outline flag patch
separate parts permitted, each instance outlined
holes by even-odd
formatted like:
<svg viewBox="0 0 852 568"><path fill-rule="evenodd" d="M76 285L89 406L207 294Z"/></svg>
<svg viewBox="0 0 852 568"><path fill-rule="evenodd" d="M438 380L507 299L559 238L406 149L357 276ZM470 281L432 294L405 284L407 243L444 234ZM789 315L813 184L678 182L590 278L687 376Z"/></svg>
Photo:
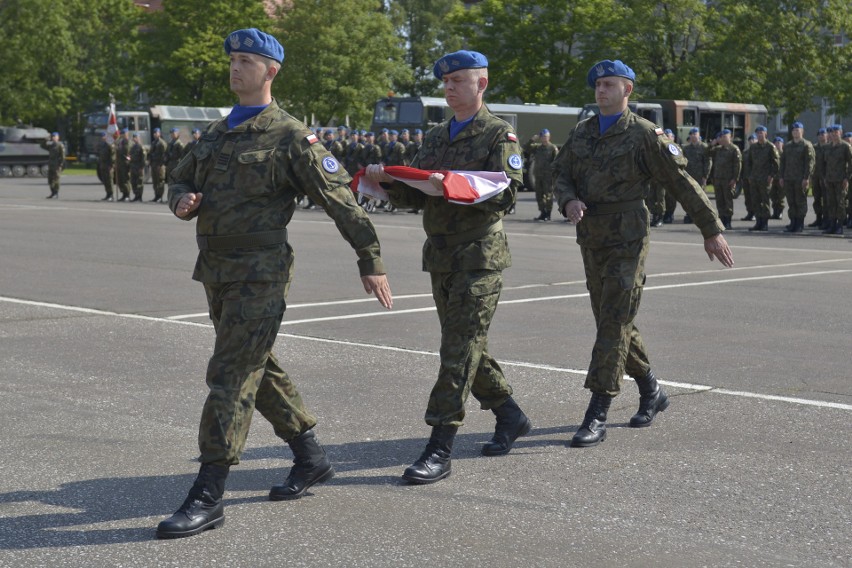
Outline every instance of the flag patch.
<svg viewBox="0 0 852 568"><path fill-rule="evenodd" d="M314 144L318 142L318 141L317 137L313 134L311 134L307 136L306 139L309 143L310 144Z"/></svg>
<svg viewBox="0 0 852 568"><path fill-rule="evenodd" d="M513 142L517 142L517 136L513 133L509 132L508 134L507 132L507 139Z"/></svg>
<svg viewBox="0 0 852 568"><path fill-rule="evenodd" d="M659 136L663 135L664 133L663 129L662 129L658 127L658 128L655 129L655 134L657 134Z"/></svg>

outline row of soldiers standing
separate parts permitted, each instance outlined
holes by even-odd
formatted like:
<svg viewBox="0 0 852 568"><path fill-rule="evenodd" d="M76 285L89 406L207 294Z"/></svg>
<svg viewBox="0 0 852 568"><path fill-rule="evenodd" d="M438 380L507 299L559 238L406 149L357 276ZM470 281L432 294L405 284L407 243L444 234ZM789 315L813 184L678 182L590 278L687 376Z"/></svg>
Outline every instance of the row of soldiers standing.
<svg viewBox="0 0 852 568"><path fill-rule="evenodd" d="M143 198L144 180L144 172L146 165L150 166L154 196L150 201L159 203L163 202L167 177L182 158L192 150L201 135L200 129L196 128L192 131L193 140L185 145L180 139L180 129L171 128L171 137L168 143L162 138L160 128L153 129L150 150L146 150L136 132L131 134L126 128L121 130L118 138L113 143L108 133L104 133L98 147L98 158L97 175L104 187L106 194L102 201L116 201L114 184L122 195L117 201L141 202Z"/></svg>

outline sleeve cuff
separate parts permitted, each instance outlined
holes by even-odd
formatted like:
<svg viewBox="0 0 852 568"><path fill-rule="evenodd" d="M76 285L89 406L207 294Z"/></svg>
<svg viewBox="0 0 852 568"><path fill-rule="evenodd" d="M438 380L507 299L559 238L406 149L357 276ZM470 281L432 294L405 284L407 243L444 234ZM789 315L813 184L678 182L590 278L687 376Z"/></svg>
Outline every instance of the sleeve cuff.
<svg viewBox="0 0 852 568"><path fill-rule="evenodd" d="M358 260L358 265L360 276L364 276L386 274L381 257L373 257L375 258L361 259Z"/></svg>

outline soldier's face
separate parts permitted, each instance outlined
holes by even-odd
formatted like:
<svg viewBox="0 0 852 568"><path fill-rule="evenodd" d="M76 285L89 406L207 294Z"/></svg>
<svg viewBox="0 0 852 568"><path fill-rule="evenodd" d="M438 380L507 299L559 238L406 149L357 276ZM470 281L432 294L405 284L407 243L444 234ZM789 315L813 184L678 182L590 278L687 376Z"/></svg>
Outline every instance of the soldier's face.
<svg viewBox="0 0 852 568"><path fill-rule="evenodd" d="M800 141L803 137L803 129L799 128L793 128L791 132L792 137L796 142Z"/></svg>
<svg viewBox="0 0 852 568"><path fill-rule="evenodd" d="M608 115L618 114L623 111L633 87L632 83L620 77L603 77L596 80L595 93L595 99L603 114Z"/></svg>
<svg viewBox="0 0 852 568"><path fill-rule="evenodd" d="M764 131L760 131L756 132L757 141L758 143L762 143L766 141L766 132Z"/></svg>
<svg viewBox="0 0 852 568"><path fill-rule="evenodd" d="M480 71L475 69L462 69L442 76L443 87L446 101L452 110L464 109L476 104L487 86L487 78L480 75Z"/></svg>
<svg viewBox="0 0 852 568"><path fill-rule="evenodd" d="M729 134L723 134L720 139L720 143L725 146L731 144L731 135Z"/></svg>
<svg viewBox="0 0 852 568"><path fill-rule="evenodd" d="M273 79L277 71L274 67L270 66L268 59L252 53L232 52L230 56L230 87L233 92L239 95L246 95L255 94L262 91L266 82Z"/></svg>

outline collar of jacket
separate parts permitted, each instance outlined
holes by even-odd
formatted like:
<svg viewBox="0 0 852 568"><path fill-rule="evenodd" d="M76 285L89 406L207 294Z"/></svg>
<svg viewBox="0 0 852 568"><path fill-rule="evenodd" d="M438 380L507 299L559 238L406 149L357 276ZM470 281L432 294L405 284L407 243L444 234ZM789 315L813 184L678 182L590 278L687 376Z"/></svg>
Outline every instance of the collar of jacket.
<svg viewBox="0 0 852 568"><path fill-rule="evenodd" d="M474 116L470 124L455 136L451 143L449 136L449 132L450 120L445 121L441 130L442 136L446 144L455 143L461 140L475 136L481 133L483 130L484 119L491 114L484 103Z"/></svg>
<svg viewBox="0 0 852 568"><path fill-rule="evenodd" d="M628 124L632 119L633 114L628 107L624 111L618 121L614 124L602 134L600 132L600 122L599 115L595 115L591 120L592 125L595 127L590 130L593 138L604 138L623 133L627 128Z"/></svg>
<svg viewBox="0 0 852 568"><path fill-rule="evenodd" d="M223 118L216 130L220 132L237 132L249 130L256 131L263 131L267 130L274 119L279 107L274 96L271 103L256 116L244 122L232 129L228 129L227 117Z"/></svg>

